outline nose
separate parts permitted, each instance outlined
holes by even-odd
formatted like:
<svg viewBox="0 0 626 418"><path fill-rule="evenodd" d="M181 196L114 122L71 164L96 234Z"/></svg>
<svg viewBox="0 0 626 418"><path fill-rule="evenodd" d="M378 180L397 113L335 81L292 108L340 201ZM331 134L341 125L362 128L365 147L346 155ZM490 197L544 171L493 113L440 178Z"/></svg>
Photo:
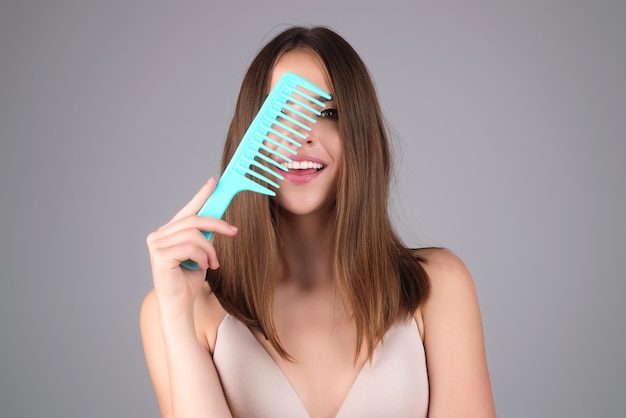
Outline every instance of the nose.
<svg viewBox="0 0 626 418"><path fill-rule="evenodd" d="M314 141L313 137L313 133L314 132L310 131L306 134L306 137L303 142L302 145L312 145Z"/></svg>
<svg viewBox="0 0 626 418"><path fill-rule="evenodd" d="M318 123L314 123L310 124L310 130L309 130L305 133L305 137L302 142L301 142L303 146L306 145L312 145L316 142L318 141L320 133L321 128L319 125L319 120Z"/></svg>

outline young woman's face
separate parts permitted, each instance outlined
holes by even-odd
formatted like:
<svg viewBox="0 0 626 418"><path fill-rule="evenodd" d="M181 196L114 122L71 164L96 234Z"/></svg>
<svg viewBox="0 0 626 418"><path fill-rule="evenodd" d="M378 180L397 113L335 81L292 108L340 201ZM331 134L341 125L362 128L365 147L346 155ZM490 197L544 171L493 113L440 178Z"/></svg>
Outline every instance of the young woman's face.
<svg viewBox="0 0 626 418"><path fill-rule="evenodd" d="M288 165L289 171L285 173L276 197L278 204L284 209L294 214L302 215L312 213L328 207L328 203L335 199L343 150L338 128L336 104L333 100L326 102L326 107L313 126L306 139L301 141L303 146L297 149L297 155L291 157L296 165ZM270 90L274 86L282 75L287 72L293 72L303 77L332 95L327 82L324 69L316 57L306 51L291 51L282 56L277 62L272 73L270 81Z"/></svg>

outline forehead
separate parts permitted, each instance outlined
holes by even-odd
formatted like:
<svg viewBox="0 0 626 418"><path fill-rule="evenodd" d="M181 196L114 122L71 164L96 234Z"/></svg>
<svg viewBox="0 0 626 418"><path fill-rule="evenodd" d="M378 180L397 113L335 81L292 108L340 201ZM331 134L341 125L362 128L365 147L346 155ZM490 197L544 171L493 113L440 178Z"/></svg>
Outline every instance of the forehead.
<svg viewBox="0 0 626 418"><path fill-rule="evenodd" d="M287 72L292 72L301 76L326 91L329 91L329 87L325 69L318 57L309 52L301 50L296 50L285 53L278 59L273 69L270 81L270 90L277 83L281 76Z"/></svg>

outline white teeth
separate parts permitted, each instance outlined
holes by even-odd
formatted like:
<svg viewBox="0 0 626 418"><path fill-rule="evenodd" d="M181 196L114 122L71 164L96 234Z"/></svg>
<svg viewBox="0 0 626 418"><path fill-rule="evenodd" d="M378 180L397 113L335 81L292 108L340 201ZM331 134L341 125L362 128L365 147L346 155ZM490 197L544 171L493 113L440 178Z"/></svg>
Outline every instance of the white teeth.
<svg viewBox="0 0 626 418"><path fill-rule="evenodd" d="M283 167L284 166L288 169L315 169L319 170L324 167L323 164L317 163L318 162L306 161L293 161L291 162L287 162L283 163Z"/></svg>

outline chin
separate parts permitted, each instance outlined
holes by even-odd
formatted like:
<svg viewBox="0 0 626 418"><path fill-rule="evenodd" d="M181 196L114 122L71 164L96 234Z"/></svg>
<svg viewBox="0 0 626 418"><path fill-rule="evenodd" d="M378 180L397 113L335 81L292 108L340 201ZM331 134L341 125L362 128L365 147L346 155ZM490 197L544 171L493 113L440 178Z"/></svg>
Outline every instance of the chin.
<svg viewBox="0 0 626 418"><path fill-rule="evenodd" d="M277 202L278 206L285 212L297 216L305 216L329 212L334 205L330 203L330 201L325 199L317 200L308 200L305 198L296 199L278 199Z"/></svg>
<svg viewBox="0 0 626 418"><path fill-rule="evenodd" d="M292 215L303 216L314 214L320 212L324 206L320 205L309 206L297 205L283 205L279 204L279 205L283 211L292 214Z"/></svg>

